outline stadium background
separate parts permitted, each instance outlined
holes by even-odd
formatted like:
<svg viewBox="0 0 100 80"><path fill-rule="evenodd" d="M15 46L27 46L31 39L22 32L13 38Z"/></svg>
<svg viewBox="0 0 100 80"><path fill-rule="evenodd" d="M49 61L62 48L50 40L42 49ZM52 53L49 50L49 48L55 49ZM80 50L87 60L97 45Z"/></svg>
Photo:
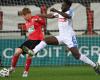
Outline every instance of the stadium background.
<svg viewBox="0 0 100 80"><path fill-rule="evenodd" d="M31 9L32 10L32 14L34 15L42 12L43 13L49 13L49 9L52 7L57 8L55 9L60 9L62 0L0 0L0 66L6 67L10 66L10 64L11 58L15 50L20 44L26 40L26 37L27 33L22 30L21 27L24 23L25 22L23 18L22 18L18 15L18 11L20 11L23 7L27 7ZM86 55L95 62L97 61L98 57L98 53L100 53L100 13L99 4L100 6L100 0L71 0L74 2L72 6L73 10L74 10L73 25L74 30L76 31L78 43L79 45L79 50L81 53ZM33 57L32 65L30 66L40 66L38 67L47 66L61 66L63 67L71 65L78 66L78 68L71 70L73 71L81 67L81 65L85 65L82 62L75 60L69 51L64 48L65 45L56 46L48 45L44 50L40 51L38 55L35 57ZM45 25L43 30L45 31L46 36L52 35L56 35L58 34L57 19L49 19L48 18L47 23L46 27ZM18 66L24 66L25 58L25 56L21 56L21 57L17 65ZM86 67L86 71L88 69L90 69ZM85 75L85 71L83 69L83 71ZM39 69L41 72L40 68ZM76 72L78 72L77 70Z"/></svg>

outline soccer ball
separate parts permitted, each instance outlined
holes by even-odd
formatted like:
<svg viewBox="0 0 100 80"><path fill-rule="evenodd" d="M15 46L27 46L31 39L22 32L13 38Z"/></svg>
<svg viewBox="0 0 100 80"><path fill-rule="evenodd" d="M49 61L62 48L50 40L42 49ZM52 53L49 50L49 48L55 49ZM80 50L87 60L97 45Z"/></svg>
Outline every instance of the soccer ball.
<svg viewBox="0 0 100 80"><path fill-rule="evenodd" d="M8 77L9 75L9 70L5 68L4 67L1 71L0 69L0 77Z"/></svg>

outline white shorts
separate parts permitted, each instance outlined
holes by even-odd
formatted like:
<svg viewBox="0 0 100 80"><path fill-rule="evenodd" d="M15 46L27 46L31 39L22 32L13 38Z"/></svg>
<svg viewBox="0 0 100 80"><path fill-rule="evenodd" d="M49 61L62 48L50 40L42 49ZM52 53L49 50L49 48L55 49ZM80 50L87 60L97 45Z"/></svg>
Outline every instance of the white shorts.
<svg viewBox="0 0 100 80"><path fill-rule="evenodd" d="M68 48L77 47L78 47L77 40L76 41L76 36L74 35L70 36L65 38L65 36L55 36L57 39L59 43L59 44L63 44L67 45Z"/></svg>

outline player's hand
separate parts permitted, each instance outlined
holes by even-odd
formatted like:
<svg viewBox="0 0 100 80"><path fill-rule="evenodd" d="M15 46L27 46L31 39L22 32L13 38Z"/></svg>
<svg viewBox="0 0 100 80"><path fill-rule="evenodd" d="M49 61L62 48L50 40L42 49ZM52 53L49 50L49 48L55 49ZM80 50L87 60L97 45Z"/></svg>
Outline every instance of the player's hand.
<svg viewBox="0 0 100 80"><path fill-rule="evenodd" d="M57 11L55 8L51 8L50 11L54 12L58 12Z"/></svg>

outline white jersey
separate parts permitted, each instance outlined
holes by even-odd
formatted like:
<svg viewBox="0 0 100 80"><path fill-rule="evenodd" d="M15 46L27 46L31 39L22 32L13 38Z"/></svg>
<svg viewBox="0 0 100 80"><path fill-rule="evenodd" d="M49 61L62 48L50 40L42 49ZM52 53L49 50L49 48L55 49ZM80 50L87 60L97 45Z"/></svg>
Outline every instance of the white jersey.
<svg viewBox="0 0 100 80"><path fill-rule="evenodd" d="M55 36L59 43L59 44L63 44L63 43L69 47L67 48L77 47L78 43L77 45L77 40L75 34L75 33L72 27L73 27L72 20L72 18L71 19L65 18L61 15L57 13L55 13L54 16L58 16L58 21L59 35L57 36ZM68 14L72 17L73 17L73 11L74 10L70 9L64 13Z"/></svg>
<svg viewBox="0 0 100 80"><path fill-rule="evenodd" d="M66 36L75 35L74 31L72 27L73 23L72 25L72 18L71 19L67 19L63 17L63 16L57 13L54 13L54 16L58 16L58 24L59 32L59 36ZM73 15L73 11L74 10L70 9L69 10L64 13L66 13L70 15L72 17Z"/></svg>

